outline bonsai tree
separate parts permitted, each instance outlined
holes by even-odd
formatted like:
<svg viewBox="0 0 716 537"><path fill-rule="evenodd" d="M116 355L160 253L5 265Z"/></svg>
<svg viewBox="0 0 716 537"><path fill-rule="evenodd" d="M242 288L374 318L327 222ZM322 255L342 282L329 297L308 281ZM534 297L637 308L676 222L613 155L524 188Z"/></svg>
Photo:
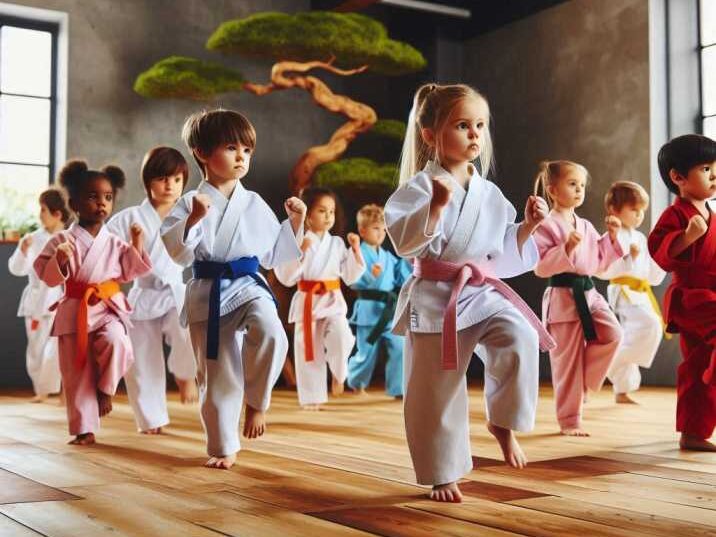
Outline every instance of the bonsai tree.
<svg viewBox="0 0 716 537"><path fill-rule="evenodd" d="M320 165L337 160L357 136L371 129L378 120L375 111L368 105L334 93L323 81L307 72L318 69L342 76L351 76L368 70L387 75L401 75L425 68L426 62L421 53L408 44L390 39L383 24L361 14L314 11L291 15L277 12L264 12L223 23L210 37L206 46L209 51L273 59L270 82L262 84L246 80L240 72L217 63L185 57L174 56L161 60L137 77L134 86L135 91L145 97L208 100L221 93L246 91L262 97L275 91L295 88L309 92L317 105L346 117L348 121L338 128L326 143L309 148L299 159L290 173L290 185L293 193L299 193L312 182L313 174ZM379 175L385 177L384 169Z"/></svg>

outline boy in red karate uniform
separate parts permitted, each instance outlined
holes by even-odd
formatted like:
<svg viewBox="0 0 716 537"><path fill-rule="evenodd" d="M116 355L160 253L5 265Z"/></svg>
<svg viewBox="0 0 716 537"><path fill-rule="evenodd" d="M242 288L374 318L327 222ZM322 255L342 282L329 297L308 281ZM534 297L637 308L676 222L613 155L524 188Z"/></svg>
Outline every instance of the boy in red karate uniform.
<svg viewBox="0 0 716 537"><path fill-rule="evenodd" d="M708 440L713 433L716 421L716 220L707 202L716 196L716 141L700 135L685 135L673 139L660 149L658 159L660 174L668 189L679 197L664 212L649 236L648 245L651 256L665 271L672 272L673 280L664 297L664 317L667 324L667 331L680 333L683 360L677 370L677 431L681 432L680 447L688 450L716 451L716 446Z"/></svg>

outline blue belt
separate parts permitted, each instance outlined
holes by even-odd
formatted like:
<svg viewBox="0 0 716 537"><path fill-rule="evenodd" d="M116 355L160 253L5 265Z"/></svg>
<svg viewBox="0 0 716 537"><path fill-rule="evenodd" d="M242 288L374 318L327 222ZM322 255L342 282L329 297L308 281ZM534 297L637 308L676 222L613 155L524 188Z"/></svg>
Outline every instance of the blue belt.
<svg viewBox="0 0 716 537"><path fill-rule="evenodd" d="M228 262L206 261L194 261L193 266L193 276L197 279L212 279L212 284L210 292L209 304L208 327L206 357L210 359L217 359L219 342L220 298L220 283L221 279L234 280L244 276L250 276L262 287L268 291L276 304L276 299L268 285L258 274L259 266L258 258L254 256L239 258Z"/></svg>

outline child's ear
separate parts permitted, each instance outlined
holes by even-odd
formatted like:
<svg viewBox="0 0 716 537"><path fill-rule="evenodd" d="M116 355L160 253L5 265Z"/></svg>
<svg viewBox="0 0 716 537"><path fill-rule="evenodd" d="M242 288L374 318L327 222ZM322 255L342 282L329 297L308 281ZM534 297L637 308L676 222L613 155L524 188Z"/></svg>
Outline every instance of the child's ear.
<svg viewBox="0 0 716 537"><path fill-rule="evenodd" d="M432 148L436 147L435 146L435 134L433 129L427 128L421 128L421 135L425 143Z"/></svg>
<svg viewBox="0 0 716 537"><path fill-rule="evenodd" d="M204 155L200 149L193 149L192 151L196 159L197 159L203 164L205 164L209 157L209 156Z"/></svg>
<svg viewBox="0 0 716 537"><path fill-rule="evenodd" d="M673 168L669 170L669 175L670 179L677 187L681 185L682 183L686 181L686 178L675 169Z"/></svg>

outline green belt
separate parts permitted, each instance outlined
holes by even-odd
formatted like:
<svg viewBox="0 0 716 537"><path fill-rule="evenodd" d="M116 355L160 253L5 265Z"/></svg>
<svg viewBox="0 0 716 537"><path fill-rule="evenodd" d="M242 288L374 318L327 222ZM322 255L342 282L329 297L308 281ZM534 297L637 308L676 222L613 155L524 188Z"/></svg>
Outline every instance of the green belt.
<svg viewBox="0 0 716 537"><path fill-rule="evenodd" d="M385 307L377 322L371 331L367 339L368 343L373 344L378 340L385 330L394 315L397 298L397 293L390 291L385 291L370 289L358 290L358 299L369 300L385 303Z"/></svg>
<svg viewBox="0 0 716 537"><path fill-rule="evenodd" d="M585 292L594 288L594 283L591 277L572 273L562 273L551 276L548 281L548 285L552 287L571 288L575 301L578 314L582 327L585 339L588 341L596 340L596 333L593 318L588 305Z"/></svg>

